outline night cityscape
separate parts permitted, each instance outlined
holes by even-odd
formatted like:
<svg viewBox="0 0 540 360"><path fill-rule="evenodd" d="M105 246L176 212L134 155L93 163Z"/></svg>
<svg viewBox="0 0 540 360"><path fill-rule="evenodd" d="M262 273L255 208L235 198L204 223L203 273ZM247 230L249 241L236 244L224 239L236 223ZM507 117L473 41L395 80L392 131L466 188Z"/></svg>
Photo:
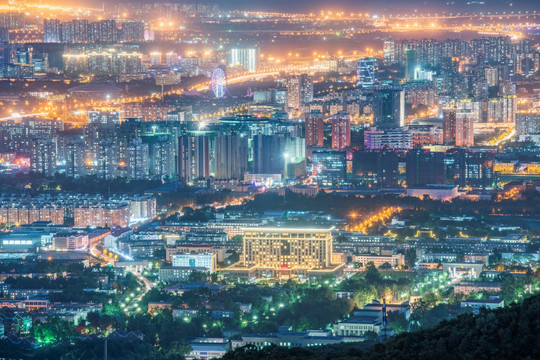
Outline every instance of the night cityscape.
<svg viewBox="0 0 540 360"><path fill-rule="evenodd" d="M540 2L536 0L287 1L239 0L4 0L0 5L0 359L249 360L540 359Z"/></svg>

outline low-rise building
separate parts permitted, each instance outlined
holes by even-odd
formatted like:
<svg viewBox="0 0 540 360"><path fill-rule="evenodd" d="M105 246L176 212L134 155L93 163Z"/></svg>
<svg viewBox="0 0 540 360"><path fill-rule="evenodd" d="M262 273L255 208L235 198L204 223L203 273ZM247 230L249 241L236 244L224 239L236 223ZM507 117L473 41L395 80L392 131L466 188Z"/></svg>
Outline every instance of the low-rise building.
<svg viewBox="0 0 540 360"><path fill-rule="evenodd" d="M215 272L217 268L217 256L212 253L187 253L183 254L176 254L172 255L172 263L173 267L201 267L207 269L211 273Z"/></svg>
<svg viewBox="0 0 540 360"><path fill-rule="evenodd" d="M380 333L382 326L382 319L378 316L355 316L340 322L336 323L333 328L335 336L356 336L360 337L365 335L367 332L371 332Z"/></svg>
<svg viewBox="0 0 540 360"><path fill-rule="evenodd" d="M494 296L489 299L482 300L472 299L468 299L461 302L461 308L465 308L469 307L472 308L474 313L478 313L482 307L491 310L504 307L504 300L498 297Z"/></svg>
<svg viewBox="0 0 540 360"><path fill-rule="evenodd" d="M88 248L89 243L89 239L88 234L84 233L78 233L73 232L69 233L60 233L56 234L53 238L53 248L56 250L64 250L62 251L71 250L83 250Z"/></svg>
<svg viewBox="0 0 540 360"><path fill-rule="evenodd" d="M501 292L501 282L489 282L485 281L479 282L466 281L462 281L454 285L454 294L461 294L468 295L472 293L478 293L484 291L490 293L497 293Z"/></svg>
<svg viewBox="0 0 540 360"><path fill-rule="evenodd" d="M353 256L353 261L362 264L364 268L368 263L373 263L377 268L387 263L393 267L404 266L405 264L405 258L403 254L383 255L360 254Z"/></svg>
<svg viewBox="0 0 540 360"><path fill-rule="evenodd" d="M189 267L191 266L183 267L174 266L170 267L163 267L159 269L159 280L165 282L177 282L184 281L188 280L190 275L195 271L201 271L199 272L209 273L208 269L204 267Z"/></svg>

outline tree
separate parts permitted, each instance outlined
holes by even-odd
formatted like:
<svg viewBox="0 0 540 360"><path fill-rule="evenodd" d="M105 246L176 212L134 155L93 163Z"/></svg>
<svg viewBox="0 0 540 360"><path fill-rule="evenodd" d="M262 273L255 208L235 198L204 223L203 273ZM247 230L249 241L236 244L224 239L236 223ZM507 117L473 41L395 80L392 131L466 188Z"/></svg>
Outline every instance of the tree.
<svg viewBox="0 0 540 360"><path fill-rule="evenodd" d="M360 309L364 307L367 304L372 303L373 299L378 299L378 295L377 290L374 285L364 284L359 289L355 291L354 300L355 305Z"/></svg>
<svg viewBox="0 0 540 360"><path fill-rule="evenodd" d="M207 281L208 277L208 275L207 273L203 271L198 271L194 270L189 274L188 279L188 281L191 282L203 282Z"/></svg>
<svg viewBox="0 0 540 360"><path fill-rule="evenodd" d="M407 251L405 253L405 261L408 268L413 268L416 262L417 258L415 249L407 249Z"/></svg>
<svg viewBox="0 0 540 360"><path fill-rule="evenodd" d="M382 280L381 276L379 272L375 266L373 262L369 262L366 266L366 271L364 275L364 277L367 283L370 284L374 285L380 283Z"/></svg>

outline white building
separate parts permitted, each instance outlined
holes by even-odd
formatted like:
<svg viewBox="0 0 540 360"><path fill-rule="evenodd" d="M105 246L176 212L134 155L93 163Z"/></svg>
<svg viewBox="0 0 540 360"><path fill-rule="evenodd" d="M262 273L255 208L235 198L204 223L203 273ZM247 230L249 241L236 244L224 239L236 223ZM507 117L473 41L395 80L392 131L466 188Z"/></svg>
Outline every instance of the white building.
<svg viewBox="0 0 540 360"><path fill-rule="evenodd" d="M189 254L176 254L172 255L172 267L191 267L206 268L212 273L216 270L217 266L217 258L216 254L210 253L201 253Z"/></svg>
<svg viewBox="0 0 540 360"><path fill-rule="evenodd" d="M472 308L474 313L478 313L480 310L480 308L485 308L491 310L504 307L504 300L494 296L493 296L486 300L468 299L461 302L461 308L465 308L470 307Z"/></svg>
<svg viewBox="0 0 540 360"><path fill-rule="evenodd" d="M231 50L229 62L229 66L239 66L245 71L252 73L256 72L258 67L258 52L256 48L235 48Z"/></svg>

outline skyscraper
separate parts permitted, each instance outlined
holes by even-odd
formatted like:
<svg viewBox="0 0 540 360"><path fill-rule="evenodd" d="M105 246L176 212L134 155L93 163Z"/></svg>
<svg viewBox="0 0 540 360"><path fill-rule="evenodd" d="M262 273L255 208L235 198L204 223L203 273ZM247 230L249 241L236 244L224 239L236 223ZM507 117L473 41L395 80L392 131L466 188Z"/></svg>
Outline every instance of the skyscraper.
<svg viewBox="0 0 540 360"><path fill-rule="evenodd" d="M131 180L147 180L149 173L149 146L147 143L143 143L141 138L136 138L133 142L127 149L127 178Z"/></svg>
<svg viewBox="0 0 540 360"><path fill-rule="evenodd" d="M456 115L456 122L455 145L458 146L474 146L474 121L475 117L471 110L460 110Z"/></svg>
<svg viewBox="0 0 540 360"><path fill-rule="evenodd" d="M248 171L248 156L249 152L248 147L248 139L246 136L234 135L220 135L215 138L215 175L216 179L243 179L244 173Z"/></svg>
<svg viewBox="0 0 540 360"><path fill-rule="evenodd" d="M88 20L73 20L69 22L62 23L62 34L61 38L63 43L88 43Z"/></svg>
<svg viewBox="0 0 540 360"><path fill-rule="evenodd" d="M145 24L142 22L131 21L129 22L124 22L122 25L122 42L140 42L145 40Z"/></svg>
<svg viewBox="0 0 540 360"><path fill-rule="evenodd" d="M190 184L195 180L201 178L210 178L211 164L213 158L210 137L204 133L197 136L181 136L179 139L179 149L178 153L179 159L179 178Z"/></svg>
<svg viewBox="0 0 540 360"><path fill-rule="evenodd" d="M84 144L81 140L81 142L72 142L66 145L66 176L70 178L77 178L81 177L85 175L85 149Z"/></svg>
<svg viewBox="0 0 540 360"><path fill-rule="evenodd" d="M410 81L410 80L414 80L414 75L416 70L419 66L418 51L417 49L407 49L406 52L406 59L405 78Z"/></svg>
<svg viewBox="0 0 540 360"><path fill-rule="evenodd" d="M457 146L470 146L474 145L474 123L478 118L478 114L476 111L473 103L465 100L450 104L449 106L443 109L443 141L447 143L453 143Z"/></svg>
<svg viewBox="0 0 540 360"><path fill-rule="evenodd" d="M313 100L313 78L306 74L301 74L303 75L291 76L288 78L286 83L287 87L287 107L294 109L299 109L302 104L312 102Z"/></svg>
<svg viewBox="0 0 540 360"><path fill-rule="evenodd" d="M344 112L340 112L332 117L332 149L342 150L350 146L351 138L351 123L349 114Z"/></svg>
<svg viewBox="0 0 540 360"><path fill-rule="evenodd" d="M378 59L371 57L369 58L363 58L357 61L357 82L360 87L365 88L370 88L378 82Z"/></svg>
<svg viewBox="0 0 540 360"><path fill-rule="evenodd" d="M320 111L312 111L305 115L305 132L306 146L324 146L324 127L323 116Z"/></svg>
<svg viewBox="0 0 540 360"><path fill-rule="evenodd" d="M393 89L388 90L378 90L373 93L373 103L374 125L378 128L392 128L404 126L405 106L405 95L403 90Z"/></svg>
<svg viewBox="0 0 540 360"><path fill-rule="evenodd" d="M118 170L119 156L118 152L118 148L115 141L109 139L99 142L97 149L97 157L95 160L95 172L97 177L101 179L110 180L116 179L119 175Z"/></svg>
<svg viewBox="0 0 540 360"><path fill-rule="evenodd" d="M408 187L423 186L433 184L445 184L445 178L444 153L440 152L432 152L422 149L410 149L406 155L406 182Z"/></svg>
<svg viewBox="0 0 540 360"><path fill-rule="evenodd" d="M396 61L395 56L395 41L391 39L388 39L384 41L383 50L383 57L384 65L388 66L391 65L395 64Z"/></svg>
<svg viewBox="0 0 540 360"><path fill-rule="evenodd" d="M104 20L88 24L88 39L90 43L112 43L117 41L118 36L118 32L115 20Z"/></svg>
<svg viewBox="0 0 540 360"><path fill-rule="evenodd" d="M61 34L62 36L62 29L61 25L60 20L56 19L43 19L44 34L44 38L43 43L61 43L62 41Z"/></svg>
<svg viewBox="0 0 540 360"><path fill-rule="evenodd" d="M456 108L444 108L443 111L443 142L451 142L455 140L456 126Z"/></svg>
<svg viewBox="0 0 540 360"><path fill-rule="evenodd" d="M284 174L285 168L285 137L283 134L267 135L258 134L253 137L253 172L257 174Z"/></svg>
<svg viewBox="0 0 540 360"><path fill-rule="evenodd" d="M175 175L175 154L173 141L168 135L160 135L158 136L154 136L153 142L149 144L150 156L150 173L153 178L160 179L164 178L169 179Z"/></svg>
<svg viewBox="0 0 540 360"><path fill-rule="evenodd" d="M30 163L32 171L41 173L46 176L54 176L56 172L57 153L56 144L53 140L46 138L38 138L32 140L31 145Z"/></svg>
<svg viewBox="0 0 540 360"><path fill-rule="evenodd" d="M256 48L233 48L230 53L229 66L240 66L244 71L253 73L257 71L258 67L258 52Z"/></svg>

